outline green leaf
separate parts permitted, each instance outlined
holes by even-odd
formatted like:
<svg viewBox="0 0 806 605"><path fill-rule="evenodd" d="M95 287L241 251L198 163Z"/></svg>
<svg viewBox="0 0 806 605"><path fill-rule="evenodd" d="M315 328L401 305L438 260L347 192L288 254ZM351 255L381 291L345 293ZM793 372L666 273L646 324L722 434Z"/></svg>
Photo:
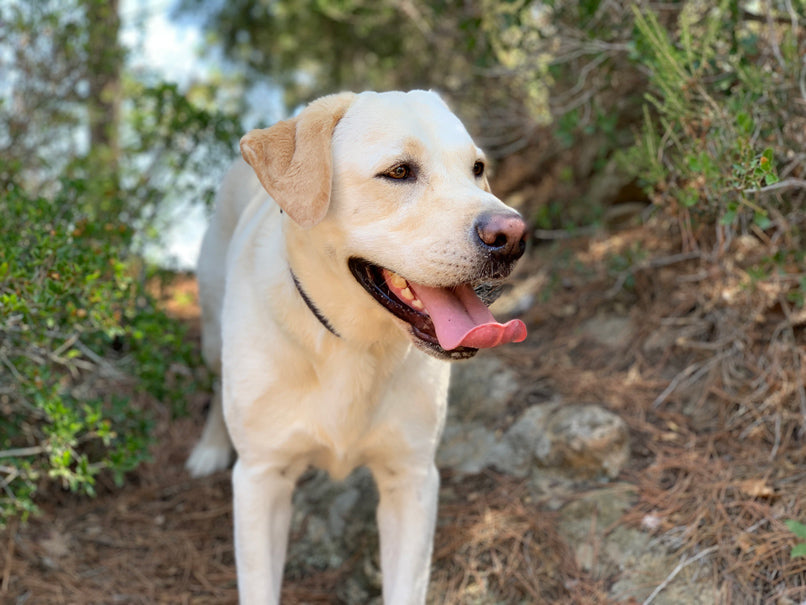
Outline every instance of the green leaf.
<svg viewBox="0 0 806 605"><path fill-rule="evenodd" d="M719 223L726 226L734 223L736 219L737 215L738 205L735 203L729 203L723 215L719 218Z"/></svg>
<svg viewBox="0 0 806 605"><path fill-rule="evenodd" d="M744 133L749 134L753 131L754 127L754 122L752 118L748 113L744 112L740 112L736 117L736 121L738 126Z"/></svg>
<svg viewBox="0 0 806 605"><path fill-rule="evenodd" d="M798 538L806 540L806 524L801 523L795 520L790 519L785 521L784 522L788 529L795 534Z"/></svg>
<svg viewBox="0 0 806 605"><path fill-rule="evenodd" d="M689 208L695 206L699 201L699 194L696 189L690 187L686 187L681 193L680 197L680 201L684 206Z"/></svg>
<svg viewBox="0 0 806 605"><path fill-rule="evenodd" d="M806 557L806 543L800 543L793 547L790 552L790 557L793 558L802 557Z"/></svg>
<svg viewBox="0 0 806 605"><path fill-rule="evenodd" d="M765 230L769 228L772 224L772 222L769 218L766 213L758 212L758 211L754 213L754 222L760 229Z"/></svg>

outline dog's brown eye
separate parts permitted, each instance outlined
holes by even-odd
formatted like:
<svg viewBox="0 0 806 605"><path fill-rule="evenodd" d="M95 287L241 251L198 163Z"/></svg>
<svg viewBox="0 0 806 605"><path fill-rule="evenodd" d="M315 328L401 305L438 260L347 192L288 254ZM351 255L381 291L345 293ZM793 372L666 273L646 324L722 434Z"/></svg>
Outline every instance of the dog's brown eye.
<svg viewBox="0 0 806 605"><path fill-rule="evenodd" d="M405 164L401 164L396 166L387 172L385 176L398 180L402 180L411 177L412 171L409 165Z"/></svg>
<svg viewBox="0 0 806 605"><path fill-rule="evenodd" d="M477 177L479 177L483 175L485 167L484 163L480 161L476 161L473 167L473 174Z"/></svg>

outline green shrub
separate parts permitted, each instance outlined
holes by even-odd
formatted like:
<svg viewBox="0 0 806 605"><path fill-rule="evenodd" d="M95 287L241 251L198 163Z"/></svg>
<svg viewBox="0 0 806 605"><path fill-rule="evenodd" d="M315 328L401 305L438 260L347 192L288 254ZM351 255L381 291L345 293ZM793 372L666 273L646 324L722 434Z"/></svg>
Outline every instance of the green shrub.
<svg viewBox="0 0 806 605"><path fill-rule="evenodd" d="M127 252L134 234L128 225L88 221L81 209L90 182L77 180L61 182L52 197L36 197L12 182L0 195L0 367L0 524L14 516L25 517L35 509L35 493L54 483L70 491L93 495L98 476L105 472L119 485L126 473L148 457L149 434L153 424L148 408L149 395L180 410L186 394L195 387L196 354L184 336L183 327L163 314L144 288L141 265Z"/></svg>
<svg viewBox="0 0 806 605"><path fill-rule="evenodd" d="M793 23L785 12L776 13L771 7L766 15L754 15L743 8L743 3L727 0L715 6L707 3L683 2L675 25L669 32L653 13L633 8L637 38L632 53L640 68L649 73L649 85L644 114L644 124L636 144L621 157L623 166L646 187L655 203L683 217L695 232L698 226L717 223L731 231L756 227L763 230L771 226L771 212L787 213L791 208L783 199L764 194L783 192L788 188L779 184L779 167L796 155L803 142L804 116L798 111L803 43L797 36L797 19ZM787 172L796 173L805 169L802 160L786 165ZM792 3L801 15L806 5L802 1Z"/></svg>

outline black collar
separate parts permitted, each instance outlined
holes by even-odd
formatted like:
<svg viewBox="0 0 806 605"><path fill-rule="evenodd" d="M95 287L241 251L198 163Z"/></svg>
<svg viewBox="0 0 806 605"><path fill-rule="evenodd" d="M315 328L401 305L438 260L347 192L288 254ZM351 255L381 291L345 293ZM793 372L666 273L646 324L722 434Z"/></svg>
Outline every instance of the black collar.
<svg viewBox="0 0 806 605"><path fill-rule="evenodd" d="M313 314L325 328L335 336L340 338L340 336L311 300L304 290L302 288L293 270L290 270L291 277L296 288L306 305Z"/></svg>

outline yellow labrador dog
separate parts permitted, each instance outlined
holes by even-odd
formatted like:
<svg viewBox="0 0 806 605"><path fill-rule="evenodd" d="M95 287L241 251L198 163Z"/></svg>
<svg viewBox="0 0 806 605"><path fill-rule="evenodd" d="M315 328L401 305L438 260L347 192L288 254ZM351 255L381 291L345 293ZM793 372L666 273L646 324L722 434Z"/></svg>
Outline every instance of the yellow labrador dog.
<svg viewBox="0 0 806 605"><path fill-rule="evenodd" d="M480 349L523 340L527 331L520 319L498 324L474 290L505 278L525 249L526 227L521 217L489 192L483 153L435 92L337 94L314 101L295 118L247 134L241 141L243 160L234 165L224 181L212 221L203 243L198 270L203 319L203 354L209 365L223 377L202 436L186 465L193 475L203 475L228 466L233 443L237 456L233 477L236 563L241 604L278 603L291 514L291 499L297 477L311 465L325 469L338 480L362 464L372 471L380 493L378 510L384 602L388 605L423 604L427 589L439 483L434 458L445 420L449 373L447 360L469 358Z"/></svg>

